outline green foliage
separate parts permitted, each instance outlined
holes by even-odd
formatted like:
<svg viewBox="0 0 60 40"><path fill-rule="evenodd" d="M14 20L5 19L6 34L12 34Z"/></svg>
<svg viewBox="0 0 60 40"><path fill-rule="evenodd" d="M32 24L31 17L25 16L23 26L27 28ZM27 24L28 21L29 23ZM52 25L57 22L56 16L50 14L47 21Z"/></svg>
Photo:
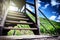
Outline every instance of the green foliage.
<svg viewBox="0 0 60 40"><path fill-rule="evenodd" d="M32 14L28 13L27 14L35 23L35 18Z"/></svg>
<svg viewBox="0 0 60 40"><path fill-rule="evenodd" d="M40 22L45 26L46 29L50 32L50 34L52 34L52 35L57 35L57 33L60 34L60 31L59 31L60 30L60 23L50 20L53 24L55 26L55 28L47 21L47 19L43 18L40 17ZM42 28L42 30L44 30L44 28L42 28L42 26L39 27ZM43 33L45 33L44 31ZM57 28L55 29L55 28ZM41 29L40 29L41 30Z"/></svg>
<svg viewBox="0 0 60 40"><path fill-rule="evenodd" d="M9 37L11 35L13 35L14 30L10 30L8 33Z"/></svg>
<svg viewBox="0 0 60 40"><path fill-rule="evenodd" d="M34 35L32 31L31 30L10 30L8 33L9 37L11 35L13 35L14 31L15 31L15 35L19 36L20 35ZM29 25L28 25L16 24L18 25L13 28L30 28Z"/></svg>

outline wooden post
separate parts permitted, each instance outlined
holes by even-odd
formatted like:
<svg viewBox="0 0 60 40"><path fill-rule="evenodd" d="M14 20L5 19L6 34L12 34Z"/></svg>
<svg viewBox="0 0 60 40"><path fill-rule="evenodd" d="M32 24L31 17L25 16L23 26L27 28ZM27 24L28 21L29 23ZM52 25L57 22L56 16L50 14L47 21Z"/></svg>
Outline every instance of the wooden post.
<svg viewBox="0 0 60 40"><path fill-rule="evenodd" d="M40 20L38 14L38 0L34 0L35 7L35 11L36 19L36 24L39 32L38 32L40 35Z"/></svg>
<svg viewBox="0 0 60 40"><path fill-rule="evenodd" d="M26 14L26 3L24 6L24 11Z"/></svg>

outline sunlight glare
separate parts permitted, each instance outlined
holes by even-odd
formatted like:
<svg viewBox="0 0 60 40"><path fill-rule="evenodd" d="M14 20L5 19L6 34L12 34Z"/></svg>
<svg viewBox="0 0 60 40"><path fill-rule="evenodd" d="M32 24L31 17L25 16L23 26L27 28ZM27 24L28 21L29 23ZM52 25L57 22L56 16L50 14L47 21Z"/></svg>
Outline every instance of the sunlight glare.
<svg viewBox="0 0 60 40"><path fill-rule="evenodd" d="M11 11L18 11L18 8L13 6L10 6L9 9Z"/></svg>

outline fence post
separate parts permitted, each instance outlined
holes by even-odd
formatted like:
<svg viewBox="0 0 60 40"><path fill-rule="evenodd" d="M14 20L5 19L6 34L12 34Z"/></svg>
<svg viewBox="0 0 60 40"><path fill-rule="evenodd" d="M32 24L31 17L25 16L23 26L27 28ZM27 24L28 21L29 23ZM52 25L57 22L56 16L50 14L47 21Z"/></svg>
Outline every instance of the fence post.
<svg viewBox="0 0 60 40"><path fill-rule="evenodd" d="M34 0L35 10L36 21L36 25L38 29L40 35L40 19L38 15L38 0Z"/></svg>

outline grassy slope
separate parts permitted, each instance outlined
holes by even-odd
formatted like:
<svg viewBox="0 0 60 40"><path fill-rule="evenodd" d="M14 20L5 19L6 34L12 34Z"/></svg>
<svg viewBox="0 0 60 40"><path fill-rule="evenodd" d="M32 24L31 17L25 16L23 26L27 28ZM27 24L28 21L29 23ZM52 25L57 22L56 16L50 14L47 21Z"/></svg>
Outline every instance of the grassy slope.
<svg viewBox="0 0 60 40"><path fill-rule="evenodd" d="M59 32L60 28L60 23L50 20L56 28L56 29L44 18L41 18L40 16L40 21L45 27L51 34L56 34L56 30L58 33L60 33L60 30ZM41 33L46 34L47 32L40 24L40 29ZM35 22L35 17L34 17L30 14L28 14L34 22Z"/></svg>
<svg viewBox="0 0 60 40"><path fill-rule="evenodd" d="M55 26L57 29L54 29L50 24L45 18L41 18L40 16L40 21L51 34L56 34L55 30L56 31L57 30L58 32L60 29L60 23L50 20ZM25 35L32 34L33 34L33 32L28 30L29 31L23 30L22 31L16 30L16 33L14 34L18 35L22 35L27 34ZM40 30L42 34L48 34L46 30L41 26L40 25ZM18 27L19 26L21 28L30 28L29 25L22 25L18 24L18 25L14 27ZM28 14L33 21L35 22L35 17L34 17L30 14ZM10 30L8 33L8 35L12 35L14 31L15 30ZM59 33L60 33L60 32L59 32Z"/></svg>
<svg viewBox="0 0 60 40"><path fill-rule="evenodd" d="M41 18L40 16L40 21L45 27L51 34L56 34L56 31L60 30L60 23L50 20L56 28L56 30L45 18ZM47 33L46 32L44 29L44 27L43 29L41 25L41 30L42 28L41 32L43 33ZM42 30L43 30L43 31L42 32Z"/></svg>

